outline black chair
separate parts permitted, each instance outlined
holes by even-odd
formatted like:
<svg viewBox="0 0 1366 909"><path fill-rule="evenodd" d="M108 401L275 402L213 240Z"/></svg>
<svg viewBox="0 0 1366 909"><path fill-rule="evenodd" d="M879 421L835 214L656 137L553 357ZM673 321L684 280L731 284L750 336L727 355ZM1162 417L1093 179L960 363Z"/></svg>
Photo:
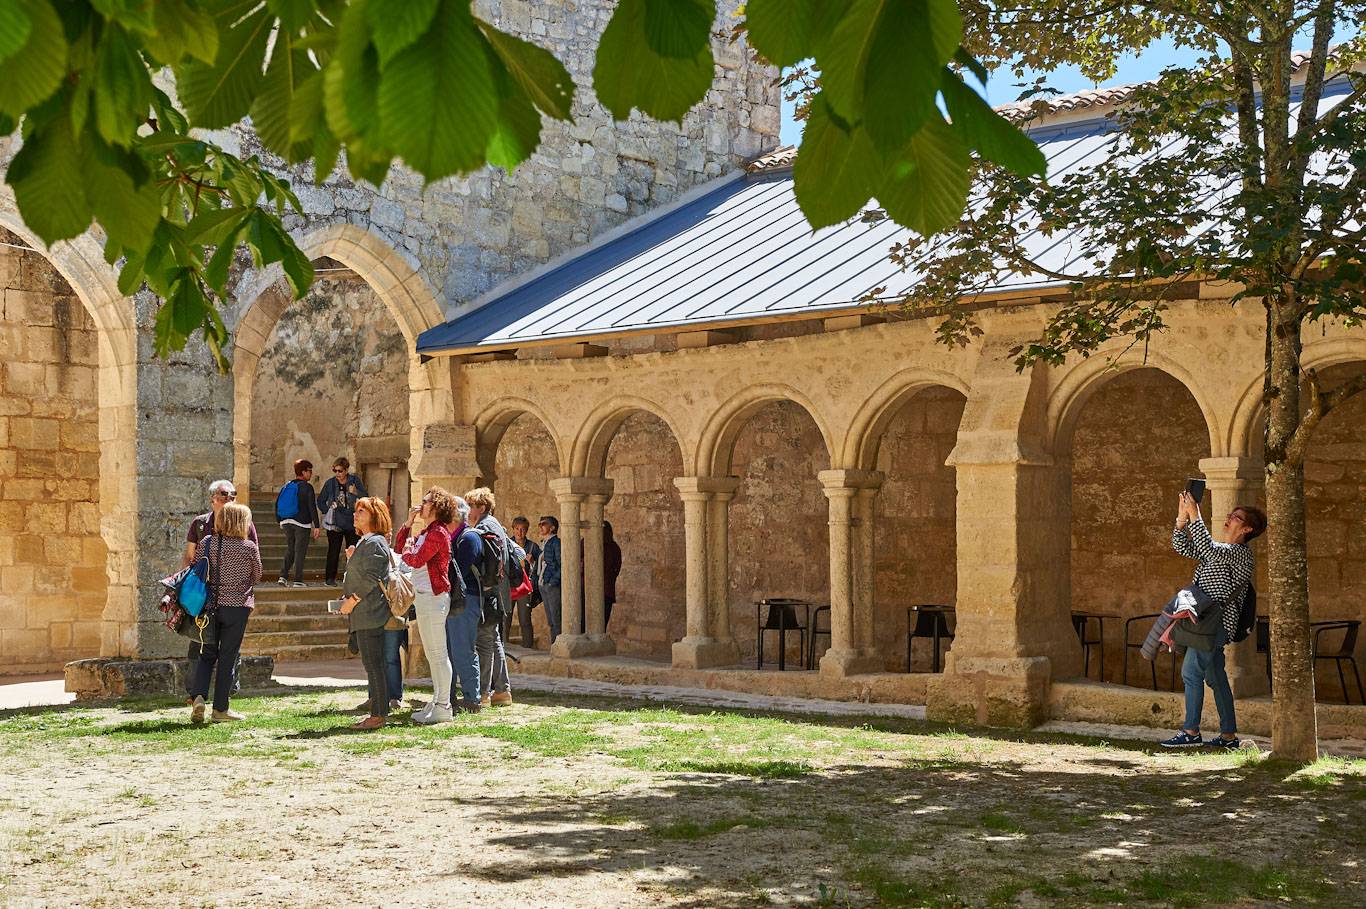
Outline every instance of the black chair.
<svg viewBox="0 0 1366 909"><path fill-rule="evenodd" d="M831 641L830 612L830 606L824 605L817 607L812 614L811 621L811 627L809 631L810 639L810 645L808 653L807 670L814 670L816 666L816 636L824 636ZM823 614L826 618L825 627L821 627L821 618Z"/></svg>
<svg viewBox="0 0 1366 909"><path fill-rule="evenodd" d="M1090 650L1092 646L1103 647L1103 639L1100 633L1094 639L1088 638L1086 633L1092 616L1073 613L1072 618L1073 625L1083 649L1084 659L1084 677L1089 677L1089 662ZM1104 682L1102 665L1102 677L1100 681Z"/></svg>
<svg viewBox="0 0 1366 909"><path fill-rule="evenodd" d="M1255 622L1255 652L1265 654L1266 670L1269 688L1272 678L1272 668L1270 646L1270 631L1269 618L1260 615Z"/></svg>
<svg viewBox="0 0 1366 909"><path fill-rule="evenodd" d="M1136 643L1131 639L1130 626L1134 623L1153 620L1159 617L1162 613L1154 613L1136 616L1125 621L1124 629L1124 663L1122 671L1122 684L1127 686L1127 675L1129 651L1135 649L1141 650L1146 633ZM1169 690L1174 692L1177 676L1177 656L1174 649L1171 654L1172 674ZM1153 691L1158 689L1156 673L1156 658L1150 664Z"/></svg>
<svg viewBox="0 0 1366 909"><path fill-rule="evenodd" d="M1356 620L1343 620L1345 621L1314 623L1313 656L1316 666L1318 660L1334 660L1339 675L1345 702L1350 704L1350 697L1342 666L1343 660L1351 663L1358 691L1359 700L1366 705L1366 698L1354 655L1361 622ZM1322 646L1321 638L1324 633L1344 631L1340 646L1335 649L1325 651Z"/></svg>
<svg viewBox="0 0 1366 909"><path fill-rule="evenodd" d="M908 630L907 637L907 673L912 671L913 641L915 637L931 638L933 642L932 673L940 673L940 642L944 640L952 642L954 638L954 631L948 621L948 617L953 614L953 607L928 604L907 607Z"/></svg>
<svg viewBox="0 0 1366 909"><path fill-rule="evenodd" d="M779 643L778 665L780 671L785 670L786 634L793 631L799 633L800 643L799 653L805 655L807 651L807 624L797 617L797 607L803 607L809 620L809 602L802 600L779 598L770 598L756 602L757 650L757 668L762 671L764 660L764 640L765 632L772 631L778 633ZM763 615L765 606L768 612ZM802 664L799 657L799 669Z"/></svg>

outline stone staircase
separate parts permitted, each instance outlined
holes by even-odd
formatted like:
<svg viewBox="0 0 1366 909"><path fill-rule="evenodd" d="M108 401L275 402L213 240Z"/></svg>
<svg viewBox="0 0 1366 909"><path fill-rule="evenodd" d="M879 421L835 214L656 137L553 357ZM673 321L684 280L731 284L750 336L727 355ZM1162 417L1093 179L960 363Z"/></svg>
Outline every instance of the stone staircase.
<svg viewBox="0 0 1366 909"><path fill-rule="evenodd" d="M276 583L285 552L285 534L267 517L267 522L257 524L263 564L263 578L256 590L256 606L248 626L242 649L243 655L269 655L277 662L290 661L337 660L347 658L347 623L345 618L327 613L326 601L340 597L340 588L323 586L326 556L326 536L312 542L305 563L305 588L280 588Z"/></svg>

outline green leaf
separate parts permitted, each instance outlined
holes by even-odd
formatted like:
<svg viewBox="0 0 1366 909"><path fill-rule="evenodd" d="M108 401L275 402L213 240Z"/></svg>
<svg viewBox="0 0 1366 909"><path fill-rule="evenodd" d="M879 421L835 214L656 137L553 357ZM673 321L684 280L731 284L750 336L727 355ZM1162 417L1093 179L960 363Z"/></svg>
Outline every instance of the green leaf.
<svg viewBox="0 0 1366 909"><path fill-rule="evenodd" d="M251 215L252 208L222 208L200 213L187 225L185 232L186 242L192 245L221 245L229 235L237 232Z"/></svg>
<svg viewBox="0 0 1366 909"><path fill-rule="evenodd" d="M226 295L226 287L229 271L235 257L237 244L246 228L247 220L251 213L250 209L239 210L244 216L243 220L237 223L233 230L218 240L216 249L205 267L204 274L205 280L214 291L221 295Z"/></svg>
<svg viewBox="0 0 1366 909"><path fill-rule="evenodd" d="M379 56L379 66L385 68L394 55L415 43L429 29L441 0L368 0L365 13Z"/></svg>
<svg viewBox="0 0 1366 909"><path fill-rule="evenodd" d="M97 52L94 91L95 122L99 134L106 142L128 146L149 114L152 101L152 85L145 63L126 33L120 26L110 24L106 26Z"/></svg>
<svg viewBox="0 0 1366 909"><path fill-rule="evenodd" d="M124 296L131 296L143 285L145 274L144 267L146 258L140 254L129 252L125 259L125 263L118 276L117 285L120 293Z"/></svg>
<svg viewBox="0 0 1366 909"><path fill-rule="evenodd" d="M327 123L338 138L349 143L363 136L370 137L373 142L379 128L378 87L380 76L377 53L370 42L371 35L366 13L368 6L367 0L356 0L345 12L340 23L336 53L329 62L324 75L324 92Z"/></svg>
<svg viewBox="0 0 1366 909"><path fill-rule="evenodd" d="M708 51L712 24L716 17L715 0L639 0L644 6L644 33L650 49L662 57L691 59L701 52Z"/></svg>
<svg viewBox="0 0 1366 909"><path fill-rule="evenodd" d="M380 132L387 146L430 182L458 172L468 172L483 165L486 146L496 124L498 101L484 38L476 26L467 4L458 0L443 0L429 31L418 42L396 55L383 70L379 88Z"/></svg>
<svg viewBox="0 0 1366 909"><path fill-rule="evenodd" d="M562 63L550 52L536 45L507 34L477 19L478 25L496 55L497 59L529 99L543 113L560 120L571 120L575 85L569 73Z"/></svg>
<svg viewBox="0 0 1366 909"><path fill-rule="evenodd" d="M23 47L28 40L31 30L31 21L19 0L0 0L0 60L7 58Z"/></svg>
<svg viewBox="0 0 1366 909"><path fill-rule="evenodd" d="M79 175L84 185L84 192L95 217L113 242L136 251L146 251L161 218L161 197L141 160L132 154L104 144L96 137L87 135Z"/></svg>
<svg viewBox="0 0 1366 909"><path fill-rule="evenodd" d="M654 51L646 37L646 0L621 0L599 42L593 74L594 89L599 100L616 120L626 120L634 107L659 120L680 122L690 109L704 97L714 78L714 64L709 43L698 49L692 57L665 57Z"/></svg>
<svg viewBox="0 0 1366 909"><path fill-rule="evenodd" d="M814 230L844 221L858 213L873 195L883 163L862 128L846 126L832 113L821 95L816 95L802 137L801 150L793 167L794 187L797 201Z"/></svg>
<svg viewBox="0 0 1366 909"><path fill-rule="evenodd" d="M311 151L311 135L321 116L321 75L307 55L296 50L292 36L282 32L277 36L270 67L260 93L251 106L252 121L265 146L294 164L306 160Z"/></svg>
<svg viewBox="0 0 1366 909"><path fill-rule="evenodd" d="M219 29L218 53L212 66L194 61L181 65L176 72L180 97L193 125L202 128L218 128L232 125L247 114L264 81L262 69L274 21L264 6L230 27L241 6L252 7L252 2L227 6L216 18Z"/></svg>
<svg viewBox="0 0 1366 909"><path fill-rule="evenodd" d="M259 209L252 214L247 223L247 241L257 261L258 267L280 261L295 298L302 297L310 287L313 279L313 267L311 262L284 230L278 219Z"/></svg>
<svg viewBox="0 0 1366 909"><path fill-rule="evenodd" d="M839 23L818 62L822 72L822 86L834 111L848 122L862 122L877 147L886 154L904 145L934 113L941 68L950 60L961 42L962 19L953 0L854 0L849 11Z"/></svg>
<svg viewBox="0 0 1366 909"><path fill-rule="evenodd" d="M183 349L190 335L204 325L212 306L203 293L191 269L177 269L170 283L171 290L158 312L154 326L154 344L156 352L162 356Z"/></svg>
<svg viewBox="0 0 1366 909"><path fill-rule="evenodd" d="M971 183L970 158L966 147L942 119L936 117L929 120L911 139L901 156L889 161L882 188L877 197L889 216L899 223L927 236L957 224L961 217Z"/></svg>
<svg viewBox="0 0 1366 909"><path fill-rule="evenodd" d="M782 67L791 66L814 56L820 56L824 40L829 37L849 6L849 0L749 0L745 6L745 20L751 45L770 62Z"/></svg>
<svg viewBox="0 0 1366 909"><path fill-rule="evenodd" d="M311 22L316 12L316 5L314 0L267 0L267 8L275 16L279 18L282 28L289 32L296 32Z"/></svg>
<svg viewBox="0 0 1366 909"><path fill-rule="evenodd" d="M539 143L542 124L540 115L517 81L493 57L491 61L499 98L498 114L494 131L489 139L485 154L488 163L503 168L510 172L532 155Z"/></svg>
<svg viewBox="0 0 1366 909"><path fill-rule="evenodd" d="M48 245L77 236L89 226L92 214L78 176L81 171L81 158L71 127L70 119L64 109L42 126L31 131L10 164L6 178L13 190L22 220Z"/></svg>
<svg viewBox="0 0 1366 909"><path fill-rule="evenodd" d="M964 48L960 46L954 54L954 60L973 74L984 85L988 82L989 74L986 68Z"/></svg>
<svg viewBox="0 0 1366 909"><path fill-rule="evenodd" d="M0 61L0 110L17 118L49 97L59 88L65 75L68 48L61 20L47 0L16 0L22 15L28 18L30 25L27 41L23 46Z"/></svg>
<svg viewBox="0 0 1366 909"><path fill-rule="evenodd" d="M332 173L336 167L340 152L340 143L324 123L320 123L318 128L313 137L313 157L315 172L315 183L320 186Z"/></svg>
<svg viewBox="0 0 1366 909"><path fill-rule="evenodd" d="M1021 176L1045 174L1047 161L1036 143L1015 126L995 112L985 100L955 73L947 69L943 73L942 90L946 109L952 121L953 129L969 147L975 150L983 157Z"/></svg>
<svg viewBox="0 0 1366 909"><path fill-rule="evenodd" d="M151 55L164 64L178 64L187 56L211 66L217 57L219 42L219 27L212 16L202 10L198 4L191 4L183 0L156 0L152 5L156 29L144 37L143 46Z"/></svg>

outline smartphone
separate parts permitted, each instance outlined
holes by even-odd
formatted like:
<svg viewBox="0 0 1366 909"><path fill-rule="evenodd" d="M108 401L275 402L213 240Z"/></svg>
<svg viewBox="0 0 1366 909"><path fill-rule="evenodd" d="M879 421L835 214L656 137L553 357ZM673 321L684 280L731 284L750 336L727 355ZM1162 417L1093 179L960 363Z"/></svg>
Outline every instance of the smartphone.
<svg viewBox="0 0 1366 909"><path fill-rule="evenodd" d="M331 599L327 601L327 608L329 613L338 614L340 613L343 600L337 599Z"/></svg>
<svg viewBox="0 0 1366 909"><path fill-rule="evenodd" d="M1188 478L1185 490L1192 498L1197 505L1201 504L1206 487L1206 481L1201 478Z"/></svg>

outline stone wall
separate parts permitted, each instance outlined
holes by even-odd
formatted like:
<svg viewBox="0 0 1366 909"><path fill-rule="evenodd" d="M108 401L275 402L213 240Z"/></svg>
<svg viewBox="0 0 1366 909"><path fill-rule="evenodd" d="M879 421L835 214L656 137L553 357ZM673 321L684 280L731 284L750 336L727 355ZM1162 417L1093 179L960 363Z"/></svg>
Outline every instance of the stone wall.
<svg viewBox="0 0 1366 909"><path fill-rule="evenodd" d="M499 446L495 465L497 473L494 487L497 503L496 514L509 530L513 518L519 515L526 516L532 525L529 532L530 538L540 541L537 520L543 515L559 516L559 508L548 482L560 475L554 442L546 430L531 415L523 415L515 420L507 429ZM535 641L538 649L549 649L549 627L541 607L533 611ZM513 638L520 633L514 621ZM467 490L453 490L458 496Z"/></svg>
<svg viewBox="0 0 1366 909"><path fill-rule="evenodd" d="M1201 476L1197 461L1209 456L1209 432L1194 397L1176 379L1154 368L1123 373L1107 381L1086 404L1078 420L1072 442L1072 541L1071 584L1073 609L1117 615L1105 622L1107 679L1120 681L1124 658L1121 641L1125 619L1159 611L1180 587L1190 582L1195 563L1173 552L1170 542L1177 497L1187 478ZM1151 685L1149 664L1134 651L1129 664L1129 683ZM1169 686L1170 657L1157 661L1159 686ZM1090 672L1093 679L1099 677L1097 648L1091 647ZM1140 641L1151 625L1144 621L1133 626L1133 639ZM1216 535L1224 517L1210 518L1208 498L1203 510ZM1096 634L1094 621L1087 636Z"/></svg>
<svg viewBox="0 0 1366 909"><path fill-rule="evenodd" d="M274 490L293 476L291 464L296 458L307 458L315 464L317 478L327 478L327 468L337 456L345 456L359 469L357 443L362 440L408 434L408 349L389 312L365 283L353 280L321 280L309 294L285 308L266 348L255 377L252 400L251 480L256 489Z"/></svg>
<svg viewBox="0 0 1366 909"><path fill-rule="evenodd" d="M1359 394L1328 415L1312 436L1306 462L1306 496L1311 622L1344 619L1366 620L1366 394ZM1343 700L1342 687L1333 661L1319 660L1316 669L1319 697L1336 701ZM1363 370L1357 365L1325 370L1322 380L1330 387ZM1340 648L1343 636L1341 631L1325 633L1322 639L1325 650ZM1342 666L1352 703L1360 703L1349 663ZM1366 640L1359 636L1355 653L1359 665L1366 665Z"/></svg>
<svg viewBox="0 0 1366 909"><path fill-rule="evenodd" d="M907 606L922 604L954 604L956 596L956 490L954 469L945 463L955 444L965 402L964 396L950 389L934 388L920 392L904 405L892 419L881 442L877 467L886 477L876 499L874 625L874 643L886 671L906 670ZM914 670L929 671L933 641L919 638L914 641Z"/></svg>
<svg viewBox="0 0 1366 909"><path fill-rule="evenodd" d="M797 597L819 604L829 603L829 510L817 473L829 467L830 458L817 425L799 405L787 401L766 405L749 420L736 439L731 473L742 479L729 513L731 626L743 660L749 662L756 653L756 625L754 601L767 597ZM766 632L765 663L777 658L777 633ZM800 658L796 636L789 634L788 661Z"/></svg>
<svg viewBox="0 0 1366 909"><path fill-rule="evenodd" d="M97 653L107 588L106 548L101 535L96 333L93 320L73 291L40 253L0 246L0 287L3 291L4 320L0 327L0 666L6 672L49 671L72 659ZM23 245L15 235L0 230L0 244Z"/></svg>
<svg viewBox="0 0 1366 909"><path fill-rule="evenodd" d="M613 495L605 514L623 554L623 568L617 584L618 597L609 629L621 654L669 660L673 643L685 635L685 552L683 506L673 480L684 472L678 444L665 422L652 414L636 411L621 424L608 449L605 475L614 482Z"/></svg>

